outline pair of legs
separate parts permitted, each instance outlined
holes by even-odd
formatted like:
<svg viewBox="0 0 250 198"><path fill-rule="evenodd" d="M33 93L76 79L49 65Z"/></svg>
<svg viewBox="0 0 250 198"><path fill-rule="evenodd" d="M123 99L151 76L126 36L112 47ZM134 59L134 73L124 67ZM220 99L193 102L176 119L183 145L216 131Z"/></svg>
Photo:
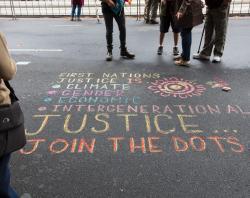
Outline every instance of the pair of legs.
<svg viewBox="0 0 250 198"><path fill-rule="evenodd" d="M207 12L205 24L205 39L203 48L200 54L205 56L206 57L210 57L213 51L214 56L216 56L221 57L223 54L226 38L227 29L228 23L229 9L229 5L225 5L227 6L222 6L218 8L214 9L207 9Z"/></svg>
<svg viewBox="0 0 250 198"><path fill-rule="evenodd" d="M109 52L112 52L113 48L113 18L116 21L119 29L120 35L119 33L120 42L120 46L121 50L126 48L126 30L125 21L124 8L121 12L120 15L116 15L111 9L107 8L105 9L107 10L103 10L103 14L106 28L106 34L107 48Z"/></svg>
<svg viewBox="0 0 250 198"><path fill-rule="evenodd" d="M157 23L156 21L157 13L159 2L158 0L146 0L145 2L144 17L145 20L147 24L148 23L150 22L154 24L155 22Z"/></svg>
<svg viewBox="0 0 250 198"><path fill-rule="evenodd" d="M179 37L179 33L177 33L173 32L174 40L174 46L177 46L178 44ZM160 32L160 41L159 42L160 46L163 46L163 42L165 37L165 32Z"/></svg>
<svg viewBox="0 0 250 198"><path fill-rule="evenodd" d="M106 59L107 61L111 61L112 60L113 40L113 18L117 22L120 34L119 33L120 43L120 47L121 51L120 55L125 58L132 59L136 56L135 55L128 52L126 46L126 27L125 22L124 7L119 14L115 14L108 6L107 4L103 3L102 4L102 9L105 23L106 29L106 34L107 50L108 50Z"/></svg>
<svg viewBox="0 0 250 198"><path fill-rule="evenodd" d="M74 4L72 5L71 20L75 20L74 19L76 9L77 7L77 16L78 20L80 20L81 10L82 6L78 4Z"/></svg>
<svg viewBox="0 0 250 198"><path fill-rule="evenodd" d="M173 33L174 37L174 41L173 54L174 56L178 56L179 54L179 50L177 44L178 46L179 34L180 33L174 32ZM160 32L160 37L158 51L157 50L158 55L162 55L163 51L163 43L165 36L165 32Z"/></svg>
<svg viewBox="0 0 250 198"><path fill-rule="evenodd" d="M173 31L174 37L174 45L176 46L178 45L179 33L180 32L179 28L177 28L174 22L174 17L171 13L167 12L165 16L161 16L160 19L160 36L159 43L161 47L163 44L164 39L165 35L165 34L169 31L170 25Z"/></svg>
<svg viewBox="0 0 250 198"><path fill-rule="evenodd" d="M174 1L170 1L164 4L161 4L161 10L162 8L160 19L160 35L159 42L158 55L161 55L163 51L163 43L165 35L165 34L169 31L170 25L173 31L174 41L173 55L175 56L179 55L179 51L177 46L178 44L180 30L177 26L176 28L175 17L176 4Z"/></svg>
<svg viewBox="0 0 250 198"><path fill-rule="evenodd" d="M182 28L181 31L182 47L182 52L180 57L178 61L177 59L175 62L176 65L185 66L189 66L190 56L191 51L192 37L192 27L190 28Z"/></svg>
<svg viewBox="0 0 250 198"><path fill-rule="evenodd" d="M192 42L192 28L184 28L181 30L182 46L182 51L181 56L182 60L187 61L187 62L190 61L191 46Z"/></svg>
<svg viewBox="0 0 250 198"><path fill-rule="evenodd" d="M0 158L0 197L3 198L18 198L18 196L15 191L11 188L10 183L10 178L9 161L11 156L12 155L8 154L3 156Z"/></svg>

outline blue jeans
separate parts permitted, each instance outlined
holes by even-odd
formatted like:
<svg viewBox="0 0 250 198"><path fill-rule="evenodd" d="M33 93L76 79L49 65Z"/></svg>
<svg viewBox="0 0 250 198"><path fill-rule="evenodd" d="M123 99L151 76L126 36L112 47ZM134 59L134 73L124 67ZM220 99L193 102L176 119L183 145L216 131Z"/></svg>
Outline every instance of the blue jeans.
<svg viewBox="0 0 250 198"><path fill-rule="evenodd" d="M81 14L81 6L79 5L72 5L72 10L71 15L72 19L74 17L76 8L77 8L77 17L79 18Z"/></svg>
<svg viewBox="0 0 250 198"><path fill-rule="evenodd" d="M189 61L190 59L191 48L192 40L192 28L184 28L181 30L182 44L182 52L181 56L184 61Z"/></svg>
<svg viewBox="0 0 250 198"><path fill-rule="evenodd" d="M11 188L10 183L10 178L9 161L11 156L12 155L8 154L0 158L0 197L3 198L18 198L18 196L15 191Z"/></svg>

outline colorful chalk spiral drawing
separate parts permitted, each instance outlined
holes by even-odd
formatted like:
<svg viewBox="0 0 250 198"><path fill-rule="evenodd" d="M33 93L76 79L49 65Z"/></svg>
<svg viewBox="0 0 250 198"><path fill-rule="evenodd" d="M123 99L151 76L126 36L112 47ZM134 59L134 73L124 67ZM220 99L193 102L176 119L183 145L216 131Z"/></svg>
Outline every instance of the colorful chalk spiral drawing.
<svg viewBox="0 0 250 198"><path fill-rule="evenodd" d="M177 97L183 99L194 96L201 96L206 89L203 85L198 84L195 82L189 80L185 80L181 78L173 77L169 77L171 78L166 78L159 80L154 81L156 82L151 82L151 85L147 88L152 91L156 94L158 94L163 97L167 97L171 96L177 98Z"/></svg>

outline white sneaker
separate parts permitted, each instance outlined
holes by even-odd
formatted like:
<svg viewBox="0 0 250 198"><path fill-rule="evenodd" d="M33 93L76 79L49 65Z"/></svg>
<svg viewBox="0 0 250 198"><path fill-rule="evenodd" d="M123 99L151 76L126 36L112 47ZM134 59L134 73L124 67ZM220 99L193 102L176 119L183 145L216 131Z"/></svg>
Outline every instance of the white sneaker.
<svg viewBox="0 0 250 198"><path fill-rule="evenodd" d="M210 60L210 56L204 55L205 54L195 53L197 54L193 54L193 59L204 60Z"/></svg>
<svg viewBox="0 0 250 198"><path fill-rule="evenodd" d="M213 60L212 62L216 63L220 63L221 61L221 57L219 56L215 56L214 55Z"/></svg>

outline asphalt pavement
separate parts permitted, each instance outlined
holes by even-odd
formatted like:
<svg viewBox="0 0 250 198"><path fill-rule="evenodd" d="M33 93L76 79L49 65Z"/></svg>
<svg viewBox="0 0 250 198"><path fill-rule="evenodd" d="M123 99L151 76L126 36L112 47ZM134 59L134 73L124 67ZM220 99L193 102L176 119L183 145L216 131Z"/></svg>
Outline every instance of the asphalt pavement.
<svg viewBox="0 0 250 198"><path fill-rule="evenodd" d="M164 45L164 52L162 56L157 55L159 31L158 25L147 25L133 18L127 18L127 48L136 54L135 60L124 60L119 57L119 34L116 24L114 30L114 61L106 62L105 26L103 20L99 25L95 19L86 18L80 22L70 22L68 18L20 19L19 20L0 19L1 31L5 34L13 57L18 64L17 76L11 82L17 93L25 115L27 144L24 149L13 154L11 163L12 177L12 185L22 198L201 198L250 198L250 60L249 56L250 36L250 18L231 18L229 22L228 37L222 62L218 64L191 60L191 67L174 66L172 54L173 40L172 33L167 34ZM193 29L192 53L197 52L203 26L202 25ZM229 87L231 91L224 91L223 87Z"/></svg>

